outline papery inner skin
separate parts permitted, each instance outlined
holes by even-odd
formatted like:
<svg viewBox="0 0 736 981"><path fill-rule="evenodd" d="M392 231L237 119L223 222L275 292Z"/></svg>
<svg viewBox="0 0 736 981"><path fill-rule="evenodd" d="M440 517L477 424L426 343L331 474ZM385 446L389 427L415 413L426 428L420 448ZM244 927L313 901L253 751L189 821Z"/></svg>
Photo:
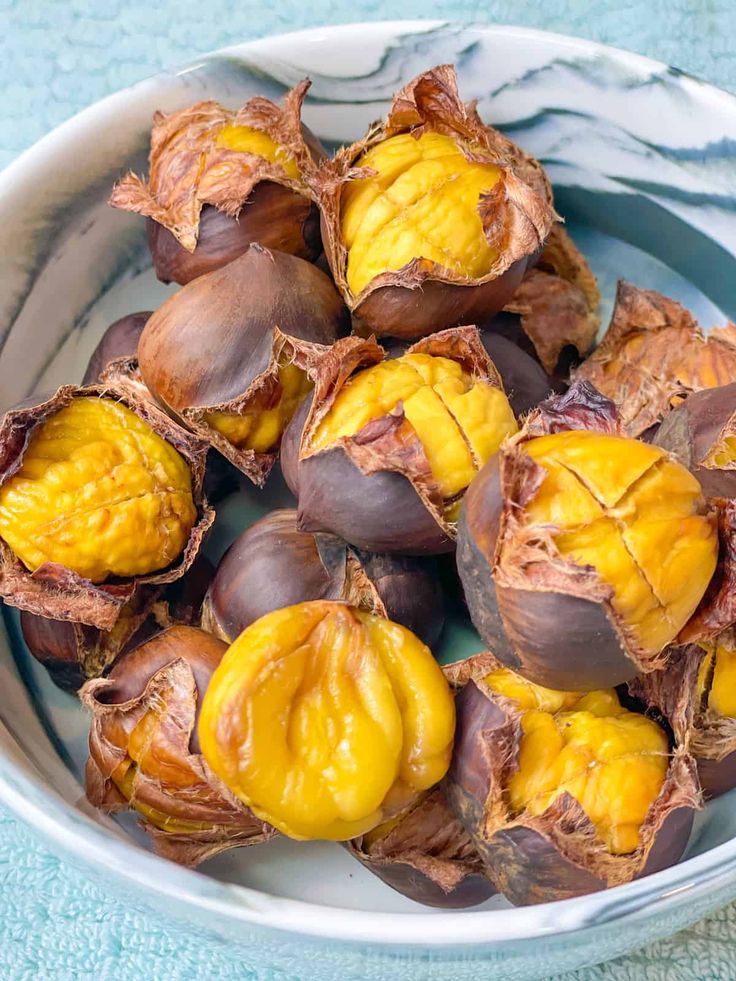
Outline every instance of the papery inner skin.
<svg viewBox="0 0 736 981"><path fill-rule="evenodd" d="M452 137L426 131L418 138L408 134L394 136L376 145L356 160L354 166L375 169L376 175L350 182L343 188L341 198L341 228L343 241L348 251L347 280L353 294L357 295L379 274L400 269L416 258L428 259L460 276L475 280L487 274L498 257L498 251L488 244L478 211L479 198L493 189L500 177L500 169L492 164L470 162Z"/></svg>
<svg viewBox="0 0 736 981"><path fill-rule="evenodd" d="M694 612L715 570L718 550L717 532L708 516L699 483L688 471L657 448L635 440L576 430L530 440L522 449L548 472L539 490L524 511L523 524L548 528L560 553L575 564L593 567L613 591L612 605L624 621L639 646L647 652L658 652L673 640Z"/></svg>
<svg viewBox="0 0 736 981"><path fill-rule="evenodd" d="M31 572L46 562L57 563L96 583L113 576L130 577L150 573L168 566L182 553L196 519L189 466L175 448L159 436L141 418L121 403L105 398L77 397L34 430L19 471L0 487L0 535Z"/></svg>
<svg viewBox="0 0 736 981"><path fill-rule="evenodd" d="M315 601L273 612L246 629L229 649L213 677L203 702L199 731L203 754L214 773L259 816L292 838L347 840L370 830L408 804L417 792L435 785L448 770L454 733L454 703L446 680L428 649L405 628L337 602Z"/></svg>
<svg viewBox="0 0 736 981"><path fill-rule="evenodd" d="M249 449L259 453L266 453L276 449L283 433L303 398L311 391L313 385L306 372L293 363L283 363L279 365L277 379L257 393L240 414L215 411L206 413L204 417L205 421L239 449Z"/></svg>
<svg viewBox="0 0 736 981"><path fill-rule="evenodd" d="M227 124L222 128L217 136L216 143L218 147L239 152L245 152L256 155L270 162L279 164L288 176L296 180L300 177L297 164L284 148L280 146L266 133L246 126Z"/></svg>
<svg viewBox="0 0 736 981"><path fill-rule="evenodd" d="M663 786L668 768L669 754L666 735L654 721L622 707L614 689L586 693L555 691L535 685L503 667L483 679L490 688L515 702L522 711L522 733L518 756L518 768L508 781L506 789L509 805L514 815L541 815L560 794L566 792L578 800L611 854L627 854L639 847L641 826Z"/></svg>
<svg viewBox="0 0 736 981"><path fill-rule="evenodd" d="M313 449L324 449L341 438L357 434L370 422L395 412L400 406L408 423L419 438L442 497L448 501L464 491L477 472L498 449L504 439L518 430L517 424L505 393L488 382L475 380L456 362L447 358L416 353L385 361L357 373L342 387L331 408L317 428L311 443Z"/></svg>

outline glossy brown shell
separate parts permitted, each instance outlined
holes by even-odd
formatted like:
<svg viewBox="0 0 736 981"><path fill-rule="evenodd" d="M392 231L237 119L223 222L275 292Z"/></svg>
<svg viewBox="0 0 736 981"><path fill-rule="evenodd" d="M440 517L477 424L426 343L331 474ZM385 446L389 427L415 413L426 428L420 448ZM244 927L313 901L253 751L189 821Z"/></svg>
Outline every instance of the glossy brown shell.
<svg viewBox="0 0 736 981"><path fill-rule="evenodd" d="M414 339L455 325L484 322L510 300L520 285L526 268L536 259L555 220L549 185L540 166L498 131L483 124L473 104L464 105L459 96L455 69L443 64L418 76L395 95L387 117L361 140L338 151L334 158L306 171L307 182L320 208L323 246L336 283L359 324L360 332ZM478 208L486 239L500 254L486 276L473 280L419 257L400 269L379 274L355 297L346 279L347 255L340 228L340 199L343 185L365 175L354 163L364 152L384 140L401 133L419 134L428 130L452 136L470 159L499 165L502 175L493 190L479 202Z"/></svg>
<svg viewBox="0 0 736 981"><path fill-rule="evenodd" d="M438 908L457 909L478 905L495 894L496 889L488 877L469 835L450 808L443 787L436 787L415 801L385 835L375 841L365 837L348 842L346 847L358 861L396 891L421 904Z"/></svg>
<svg viewBox="0 0 736 981"><path fill-rule="evenodd" d="M203 420L206 412L240 413L258 397L270 402L278 397L278 358L283 354L310 373L325 349L349 329L349 315L329 278L313 265L296 257L251 245L245 253L225 267L197 278L167 299L149 320L138 344L138 362L143 381L159 401L254 482L262 485L276 458L276 452L260 453L236 447Z"/></svg>
<svg viewBox="0 0 736 981"><path fill-rule="evenodd" d="M34 430L48 418L69 404L74 397L97 396L120 401L149 425L153 431L172 445L189 465L192 477L192 493L198 516L180 560L166 569L133 579L120 579L96 585L63 566L48 561L31 574L0 538L0 597L9 605L41 616L84 624L108 631L114 626L122 609L139 586L148 585L156 586L170 583L181 577L190 568L215 517L214 512L203 498L203 481L207 446L204 442L180 427L148 400L142 398L129 389L101 383L84 387L62 386L51 398L7 411L0 421L0 484L12 476L20 467Z"/></svg>
<svg viewBox="0 0 736 981"><path fill-rule="evenodd" d="M663 419L679 398L704 389L726 385L736 381L736 328L732 324L712 330L706 335L688 311L676 302L654 291L640 289L622 280L618 285L615 307L607 332L591 356L572 373L574 378L588 381L618 405L625 434L640 437Z"/></svg>
<svg viewBox="0 0 736 981"><path fill-rule="evenodd" d="M314 451L309 447L312 435L330 408L343 384L355 370L381 362L387 352L373 341L353 337L340 340L317 367L314 397L302 405L287 429L282 442L282 470L291 490L298 496L299 530L335 534L356 547L371 551L421 555L453 551L455 527L445 519L444 504L421 443L411 427L403 425L403 415L400 411L372 421L353 437L344 437L324 450ZM463 327L439 332L414 344L408 351L439 355L458 361L472 376L503 388L500 376L485 351L476 327Z"/></svg>
<svg viewBox="0 0 736 981"><path fill-rule="evenodd" d="M716 455L726 446L726 440L736 438L736 382L731 384L694 393L665 417L652 442L673 454L699 481L706 497L713 498L736 498L736 461L727 466L715 464Z"/></svg>
<svg viewBox="0 0 736 981"><path fill-rule="evenodd" d="M300 171L325 153L320 143L301 123L301 107L310 83L305 80L287 94L282 109L263 97L252 98L235 113L212 101L200 102L171 114L155 113L152 131L148 183L130 172L117 183L110 198L111 206L148 216L148 242L157 274L162 281L184 284L233 260L254 242L308 259L315 259L321 249L318 214L302 181L288 176L282 165L255 155L216 146L217 136L224 125L248 126L266 133L292 157Z"/></svg>
<svg viewBox="0 0 736 981"><path fill-rule="evenodd" d="M151 835L154 851L182 864L193 866L229 848L258 843L273 835L273 829L256 819L210 772L199 750L196 734L197 715L206 687L227 646L222 641L196 628L179 626L167 630L120 658L108 678L88 681L79 695L92 714L86 781L87 797L93 805L108 813L128 809L130 805L110 777L127 756L128 739L133 729L151 709L166 708L151 737L148 752L162 763L155 773L138 766L134 779L132 800L167 815L170 819L207 825L201 830L166 832L141 819L141 826ZM185 793L175 784L174 773L188 783Z"/></svg>
<svg viewBox="0 0 736 981"><path fill-rule="evenodd" d="M102 373L109 364L117 359L135 357L139 340L145 326L153 311L144 311L127 315L117 320L108 327L92 354L89 361L82 382L83 386L100 381Z"/></svg>
<svg viewBox="0 0 736 981"><path fill-rule="evenodd" d="M436 643L445 620L442 592L431 561L408 557L361 552L332 535L315 535L298 531L296 510L285 509L271 512L238 537L221 560L204 602L202 626L230 643L248 626L265 614L284 607L316 599L341 599L352 605L402 624L415 633L430 647Z"/></svg>
<svg viewBox="0 0 736 981"><path fill-rule="evenodd" d="M686 847L695 811L701 804L694 761L682 747L674 748L664 785L642 824L640 848L628 855L610 854L580 804L569 794L560 795L540 816L510 814L504 792L509 777L518 767L518 751L521 735L520 713L513 702L488 689L482 679L500 663L488 653L455 665L454 681L461 689L456 699L458 718L453 760L446 782L449 801L468 831L499 891L515 905L527 905L574 897L624 883L667 867L678 861Z"/></svg>

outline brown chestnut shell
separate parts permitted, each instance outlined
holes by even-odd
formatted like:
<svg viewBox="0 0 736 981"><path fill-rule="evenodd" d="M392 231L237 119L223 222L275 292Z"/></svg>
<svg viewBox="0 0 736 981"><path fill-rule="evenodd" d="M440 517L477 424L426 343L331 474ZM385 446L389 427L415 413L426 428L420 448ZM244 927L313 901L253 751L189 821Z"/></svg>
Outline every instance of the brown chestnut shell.
<svg viewBox="0 0 736 981"><path fill-rule="evenodd" d="M641 828L639 849L628 855L612 855L606 848L580 804L569 794L560 795L540 816L510 814L504 793L506 782L518 765L518 749L521 737L520 712L511 700L501 697L484 684L483 678L501 663L487 653L457 664L452 681L461 688L456 700L458 719L453 761L446 782L449 801L471 835L477 849L500 892L515 905L527 905L578 896L621 884L670 866L681 857L689 837L694 813L702 804L693 760L681 746L674 749L665 781Z"/></svg>
<svg viewBox="0 0 736 981"><path fill-rule="evenodd" d="M640 437L660 422L680 399L700 390L727 385L736 381L736 327L732 324L712 330L706 335L689 312L679 304L655 291L641 289L620 280L611 322L605 335L591 356L572 373L574 378L588 381L618 405L625 434Z"/></svg>
<svg viewBox="0 0 736 981"><path fill-rule="evenodd" d="M207 448L205 443L176 424L148 400L140 397L131 389L101 383L84 387L62 386L50 397L42 401L29 400L21 407L8 410L0 421L0 483L14 474L20 466L34 429L78 397L103 397L119 401L146 422L154 432L173 446L189 465L192 477L192 493L198 516L180 560L166 569L143 576L95 584L63 566L48 561L31 574L5 542L0 539L0 597L9 605L41 616L109 630L114 626L123 608L138 587L165 585L181 577L192 565L215 516L203 496L203 481Z"/></svg>
<svg viewBox="0 0 736 981"><path fill-rule="evenodd" d="M231 546L221 561L205 598L202 620L203 627L231 644L250 623L275 610L314 599L341 599L354 606L397 622L411 630L430 648L438 641L444 622L443 597L432 561L403 556L366 553L353 548L335 536L305 533L298 530L296 509L274 510L246 530Z"/></svg>
<svg viewBox="0 0 736 981"><path fill-rule="evenodd" d="M495 887L487 875L468 833L450 809L443 786L434 788L414 802L397 820L392 821L386 834L376 838L375 834L351 840L346 846L353 856L394 890L421 904L437 908L458 909L476 906L496 893Z"/></svg>
<svg viewBox="0 0 736 981"><path fill-rule="evenodd" d="M349 316L329 278L314 266L296 257L252 245L244 254L226 266L196 279L169 298L150 318L138 345L138 364L143 381L158 401L259 486L264 482L276 458L276 452L262 453L237 447L204 420L209 412L241 413L258 398L267 405L279 395L278 360L283 357L311 373L329 345L349 330Z"/></svg>
<svg viewBox="0 0 736 981"><path fill-rule="evenodd" d="M106 330L92 354L89 361L83 378L82 385L93 384L100 381L104 371L110 363L121 358L133 358L136 354L138 341L145 326L153 311L143 311L126 315L112 323Z"/></svg>
<svg viewBox="0 0 736 981"><path fill-rule="evenodd" d="M306 171L307 182L320 208L323 246L336 283L357 321L359 333L415 339L450 326L483 322L504 306L516 291L529 264L535 260L555 220L549 184L540 165L498 131L483 124L473 104L464 105L459 96L455 68L443 64L421 74L396 93L384 122L374 125L363 139L338 151L334 158ZM347 251L341 236L340 199L344 184L365 175L354 163L367 150L386 139L407 131L418 135L430 130L454 137L467 156L477 161L499 165L502 174L495 188L480 201L478 209L487 241L498 249L499 257L485 276L472 280L418 256L398 271L387 271L377 276L355 297L346 279Z"/></svg>
<svg viewBox="0 0 736 981"><path fill-rule="evenodd" d="M79 696L92 714L86 781L87 797L93 805L110 814L138 804L163 816L174 830L165 831L143 817L140 825L150 834L155 852L191 867L229 848L263 842L275 832L252 815L209 770L200 752L196 732L197 713L209 681L227 647L222 641L194 627L177 626L163 632L120 658L108 677L87 681ZM127 745L134 728L153 712L157 717L154 725L148 725L145 760L135 766L130 800L123 794L112 778L118 767L130 759ZM176 821L186 825L176 829Z"/></svg>
<svg viewBox="0 0 736 981"><path fill-rule="evenodd" d="M212 101L201 102L168 115L154 113L148 183L130 172L116 184L110 198L111 206L148 216L148 242L158 277L164 282L175 281L182 285L233 260L255 242L311 260L317 257L321 248L317 211L302 180L289 176L282 165L259 156L218 146L217 137L224 126L246 126L266 133L296 164L301 173L325 152L313 134L301 124L301 107L310 83L306 79L287 94L282 109L263 97L252 98L235 113Z"/></svg>
<svg viewBox="0 0 736 981"><path fill-rule="evenodd" d="M369 551L416 555L448 552L454 549L455 526L446 520L443 501L433 478L426 454L414 431L402 426L403 414L400 410L371 422L353 437L344 437L324 450L310 451L310 441L314 429L329 410L343 384L355 370L379 363L387 354L375 341L352 337L338 341L316 369L314 395L303 403L287 428L281 447L282 470L288 485L298 498L299 530L332 533L355 546ZM421 340L407 350L456 359L471 375L502 388L501 377L486 353L476 327L461 327L439 332Z"/></svg>

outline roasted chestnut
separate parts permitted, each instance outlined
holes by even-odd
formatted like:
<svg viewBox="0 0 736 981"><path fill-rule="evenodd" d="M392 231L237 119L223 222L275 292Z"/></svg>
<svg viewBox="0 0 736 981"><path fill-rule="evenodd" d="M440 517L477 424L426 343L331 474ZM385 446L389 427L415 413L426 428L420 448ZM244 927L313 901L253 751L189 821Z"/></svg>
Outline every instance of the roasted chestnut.
<svg viewBox="0 0 736 981"><path fill-rule="evenodd" d="M44 616L110 630L137 587L169 583L183 575L190 566L215 515L201 499L206 444L180 428L148 401L138 399L132 392L102 384L83 388L63 386L51 398L7 411L0 423L0 594L7 604Z"/></svg>
<svg viewBox="0 0 736 981"><path fill-rule="evenodd" d="M238 798L264 820L291 838L346 840L365 834L406 808L420 792L433 786L445 776L451 755L455 714L450 688L430 651L406 628L338 601L312 601L269 613L246 629L228 650L205 695L199 725L201 748L209 767Z"/></svg>
<svg viewBox="0 0 736 981"><path fill-rule="evenodd" d="M117 320L108 327L92 354L83 378L82 385L88 385L100 381L103 372L110 363L118 359L135 357L140 336L152 312L146 311L127 315Z"/></svg>
<svg viewBox="0 0 736 981"><path fill-rule="evenodd" d="M706 335L688 311L676 302L654 291L640 289L622 280L618 287L613 315L606 334L591 356L572 373L574 378L587 381L618 405L625 434L636 437L648 433L684 397L691 393L736 382L736 327L732 325L712 330Z"/></svg>
<svg viewBox="0 0 736 981"><path fill-rule="evenodd" d="M253 243L314 260L321 250L318 211L310 200L301 176L306 164L325 152L314 136L301 123L301 106L310 82L304 81L286 95L283 110L265 98L252 98L235 113L212 101L200 102L171 114L155 113L151 135L150 168L148 184L130 172L115 185L110 200L111 206L148 216L148 242L158 279L183 285L236 259Z"/></svg>
<svg viewBox="0 0 736 981"><path fill-rule="evenodd" d="M537 357L548 375L564 374L569 366L561 363L563 353L570 350L577 359L584 357L590 350L595 340L600 324L599 308L600 296L596 280L585 259L562 226L556 225L551 229L538 262L527 270L514 295L505 306L506 311L520 316L520 328L531 341Z"/></svg>
<svg viewBox="0 0 736 981"><path fill-rule="evenodd" d="M231 795L208 770L200 753L196 724L203 695L227 646L222 641L196 628L176 625L119 658L108 677L87 681L79 695L92 714L86 781L87 797L93 805L108 813L132 808L142 816L141 824L151 837L155 851L184 865L195 865L227 849L262 842L274 833Z"/></svg>
<svg viewBox="0 0 736 981"><path fill-rule="evenodd" d="M221 561L205 598L202 620L202 626L230 644L248 626L265 614L304 601L320 599L339 599L366 611L399 623L411 630L430 648L438 640L444 621L443 596L432 560L361 552L334 536L298 532L297 512L291 508L271 512L248 529L233 543Z"/></svg>
<svg viewBox="0 0 736 981"><path fill-rule="evenodd" d="M491 329L481 330L481 339L484 347L499 373L513 413L518 419L526 415L550 394L551 390L550 380L540 365L528 354L505 336Z"/></svg>
<svg viewBox="0 0 736 981"><path fill-rule="evenodd" d="M282 447L282 468L288 484L298 498L299 530L331 532L358 547L374 552L435 553L452 550L459 503L473 476L517 427L499 375L484 348L476 327L445 330L415 343L402 357L386 359L384 350L372 341L353 337L339 341L317 369L314 398L301 406L285 435Z"/></svg>
<svg viewBox="0 0 736 981"><path fill-rule="evenodd" d="M711 641L724 631L736 624L736 501L727 501L719 500L716 507L718 525L719 551L717 567L709 585L696 611L683 628L678 637L678 644L699 643L705 641Z"/></svg>
<svg viewBox="0 0 736 981"><path fill-rule="evenodd" d="M429 906L452 909L466 908L480 904L495 894L496 889L485 872L483 864L468 833L449 807L444 789L439 786L420 796L400 815L346 845L355 858L392 888L416 902Z"/></svg>
<svg viewBox="0 0 736 981"><path fill-rule="evenodd" d="M458 566L472 620L483 640L502 661L536 683L561 689L584 690L617 684L661 666L663 654L696 609L716 569L718 542L715 515L709 508L693 475L659 448L617 435L615 407L593 390L577 384L566 396L543 403L529 418L521 434L507 442L467 489L458 534Z"/></svg>
<svg viewBox="0 0 736 981"><path fill-rule="evenodd" d="M449 801L464 824L499 891L515 905L527 905L578 896L623 883L674 864L685 849L700 796L694 762L683 747L670 748L667 735L656 721L622 707L615 689L584 692L551 690L530 683L487 654L457 664L453 680L461 689L457 697L457 732L451 768L446 784Z"/></svg>
<svg viewBox="0 0 736 981"><path fill-rule="evenodd" d="M706 498L736 498L736 382L731 384L694 393L665 417L652 442L668 451L693 473L700 483Z"/></svg>
<svg viewBox="0 0 736 981"><path fill-rule="evenodd" d="M473 104L466 105L460 100L454 67L444 64L421 74L396 94L385 121L372 127L365 137L307 172L307 180L321 211L323 246L335 280L358 323L360 333L415 339L458 324L483 323L509 301L546 240L556 216L551 203L551 190L540 165L504 136L481 121Z"/></svg>
<svg viewBox="0 0 736 981"><path fill-rule="evenodd" d="M284 427L311 386L310 374L328 346L350 329L347 312L328 277L316 267L299 258L252 245L242 256L223 268L198 278L169 298L150 318L138 344L139 367L143 380L156 399L257 484L263 483L275 460Z"/></svg>
<svg viewBox="0 0 736 981"><path fill-rule="evenodd" d="M47 618L22 610L20 614L20 625L24 640L31 654L46 668L55 685L69 692L76 692L86 680L102 676L119 655L137 646L161 630L178 623L193 625L199 623L205 593L214 573L211 563L199 552L188 571L179 579L167 585L139 587L121 609L115 625L108 631L82 624Z"/></svg>

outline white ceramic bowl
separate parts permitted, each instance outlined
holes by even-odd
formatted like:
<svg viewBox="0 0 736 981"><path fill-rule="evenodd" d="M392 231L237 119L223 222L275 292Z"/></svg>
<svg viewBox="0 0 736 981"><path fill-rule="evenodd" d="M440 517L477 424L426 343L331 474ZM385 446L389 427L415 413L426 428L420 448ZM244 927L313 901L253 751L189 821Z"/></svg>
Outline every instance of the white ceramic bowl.
<svg viewBox="0 0 736 981"><path fill-rule="evenodd" d="M151 114L210 97L234 106L255 93L276 97L307 73L313 80L305 120L329 144L352 140L383 112L393 91L422 69L447 60L457 65L463 97L479 99L481 113L544 161L555 184L559 209L601 279L606 317L618 275L677 297L708 326L736 316L736 99L660 64L590 43L526 30L419 23L353 24L267 39L210 55L178 72L163 74L102 101L54 131L0 175L0 376L5 407L32 391L80 379L88 355L107 324L124 313L153 306L167 293L150 272L142 220L105 207L111 183L127 167L144 171ZM395 894L333 845L282 843L228 853L194 874L148 854L129 820L117 824L94 813L83 799L81 771L85 755L86 718L74 699L57 691L22 646L15 611L5 610L7 633L0 642L0 800L41 832L48 844L87 866L111 892L197 925L234 947L234 957L267 974L271 969L328 979L377 977L486 979L493 965L502 964L504 978L534 977L605 959L684 926L736 894L736 816L729 795L710 806L697 822L686 859L677 866L632 884L584 898L513 911L497 899L474 911L448 913L424 909ZM225 505L209 550L216 557L235 533L284 498L274 482ZM481 648L474 634L456 628L445 640L445 656L459 656Z"/></svg>

